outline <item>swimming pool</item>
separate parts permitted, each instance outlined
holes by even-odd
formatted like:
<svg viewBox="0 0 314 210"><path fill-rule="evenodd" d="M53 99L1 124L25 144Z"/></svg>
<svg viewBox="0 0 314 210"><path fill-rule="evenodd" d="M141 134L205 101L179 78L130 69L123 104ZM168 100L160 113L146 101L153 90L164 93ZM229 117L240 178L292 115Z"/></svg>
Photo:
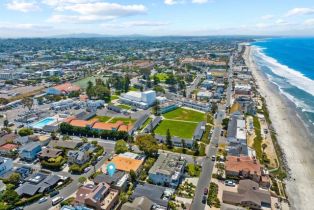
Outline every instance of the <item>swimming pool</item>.
<svg viewBox="0 0 314 210"><path fill-rule="evenodd" d="M57 121L56 118L50 117L48 117L32 124L31 127L35 129L42 129L44 126L53 124L54 123Z"/></svg>

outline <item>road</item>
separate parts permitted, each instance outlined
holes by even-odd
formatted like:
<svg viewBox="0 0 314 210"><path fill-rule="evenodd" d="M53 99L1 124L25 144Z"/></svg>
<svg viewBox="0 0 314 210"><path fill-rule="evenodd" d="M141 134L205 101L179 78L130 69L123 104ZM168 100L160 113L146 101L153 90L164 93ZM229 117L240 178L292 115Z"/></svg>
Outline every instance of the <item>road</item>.
<svg viewBox="0 0 314 210"><path fill-rule="evenodd" d="M200 210L205 209L205 207L206 203L203 203L202 200L204 193L204 188L209 186L211 180L213 168L215 163L211 158L213 155L216 155L218 149L216 145L219 141L221 129L221 123L225 116L225 107L221 105L220 104L217 113L217 117L215 120L214 125L215 125L211 139L210 145L207 148L206 154L207 154L202 166L202 170L200 176L195 192L194 198L191 207L192 210Z"/></svg>
<svg viewBox="0 0 314 210"><path fill-rule="evenodd" d="M202 74L198 74L191 85L187 87L186 88L186 96L189 97L192 91L196 89L202 78L203 77L205 76Z"/></svg>

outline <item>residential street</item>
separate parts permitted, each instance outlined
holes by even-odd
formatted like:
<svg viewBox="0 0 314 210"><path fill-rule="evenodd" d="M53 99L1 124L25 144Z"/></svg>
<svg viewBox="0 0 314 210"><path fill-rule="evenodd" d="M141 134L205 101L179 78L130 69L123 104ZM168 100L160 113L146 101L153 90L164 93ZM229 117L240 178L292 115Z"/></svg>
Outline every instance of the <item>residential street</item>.
<svg viewBox="0 0 314 210"><path fill-rule="evenodd" d="M203 162L202 169L195 193L193 201L191 207L192 210L200 210L205 209L206 204L202 202L202 200L204 193L204 188L208 188L211 179L212 173L214 166L215 161L212 161L211 157L216 154L218 149L216 145L219 141L221 129L221 124L222 120L225 116L225 107L223 106L219 106L217 113L217 118L215 121L215 125L212 136L210 144L207 148L207 155Z"/></svg>

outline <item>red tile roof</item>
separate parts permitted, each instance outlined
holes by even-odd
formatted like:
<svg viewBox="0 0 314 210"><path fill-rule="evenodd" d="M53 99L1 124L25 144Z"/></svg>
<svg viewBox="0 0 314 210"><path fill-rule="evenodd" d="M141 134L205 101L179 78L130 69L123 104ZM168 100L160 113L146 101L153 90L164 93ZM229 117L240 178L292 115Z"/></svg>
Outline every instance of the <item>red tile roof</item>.
<svg viewBox="0 0 314 210"><path fill-rule="evenodd" d="M261 166L258 161L248 156L239 156L241 157L235 156L227 156L227 160L225 164L225 169L228 171L232 171L236 172L245 171L253 173L256 173L257 175L261 175Z"/></svg>
<svg viewBox="0 0 314 210"><path fill-rule="evenodd" d="M14 144L7 143L9 144L5 144L0 147L0 150L12 150L18 148L18 145Z"/></svg>
<svg viewBox="0 0 314 210"><path fill-rule="evenodd" d="M76 85L74 85L70 83L63 83L65 84L58 85L54 87L56 89L62 92L68 93L76 91L79 91L80 89L80 87Z"/></svg>

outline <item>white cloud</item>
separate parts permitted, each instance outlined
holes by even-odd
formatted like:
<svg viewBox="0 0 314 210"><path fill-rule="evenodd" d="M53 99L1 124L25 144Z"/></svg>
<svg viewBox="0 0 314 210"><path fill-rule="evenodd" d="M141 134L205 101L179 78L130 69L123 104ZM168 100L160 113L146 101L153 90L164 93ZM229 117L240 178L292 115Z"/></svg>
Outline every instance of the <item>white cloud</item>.
<svg viewBox="0 0 314 210"><path fill-rule="evenodd" d="M168 25L170 23L165 22L155 21L139 20L137 21L133 21L125 22L124 25L128 27L156 27Z"/></svg>
<svg viewBox="0 0 314 210"><path fill-rule="evenodd" d="M290 17L289 16L305 15L314 14L314 9L310 8L295 8L291 10L289 10L286 14L286 16Z"/></svg>
<svg viewBox="0 0 314 210"><path fill-rule="evenodd" d="M91 15L54 15L48 19L48 22L59 23L90 23L104 21L108 21L112 20L116 18L115 16L109 16Z"/></svg>
<svg viewBox="0 0 314 210"><path fill-rule="evenodd" d="M265 15L260 18L263 20L269 20L273 18L274 18L274 16L269 14L267 15Z"/></svg>
<svg viewBox="0 0 314 210"><path fill-rule="evenodd" d="M192 0L192 3L201 4L207 3L209 1L207 0Z"/></svg>
<svg viewBox="0 0 314 210"><path fill-rule="evenodd" d="M305 20L303 24L307 26L314 26L314 19L309 19Z"/></svg>
<svg viewBox="0 0 314 210"><path fill-rule="evenodd" d="M182 3L182 1L178 0L164 0L164 3L168 5L173 5Z"/></svg>
<svg viewBox="0 0 314 210"><path fill-rule="evenodd" d="M76 12L83 15L93 15L112 16L125 16L141 14L145 13L147 9L146 8L145 6L141 4L123 5L115 3L99 2L95 3L88 3L69 5L64 7L63 9L66 10Z"/></svg>
<svg viewBox="0 0 314 210"><path fill-rule="evenodd" d="M35 3L37 2L29 2L17 0L14 0L6 4L7 9L12 10L23 12L27 12L39 10L39 6Z"/></svg>

